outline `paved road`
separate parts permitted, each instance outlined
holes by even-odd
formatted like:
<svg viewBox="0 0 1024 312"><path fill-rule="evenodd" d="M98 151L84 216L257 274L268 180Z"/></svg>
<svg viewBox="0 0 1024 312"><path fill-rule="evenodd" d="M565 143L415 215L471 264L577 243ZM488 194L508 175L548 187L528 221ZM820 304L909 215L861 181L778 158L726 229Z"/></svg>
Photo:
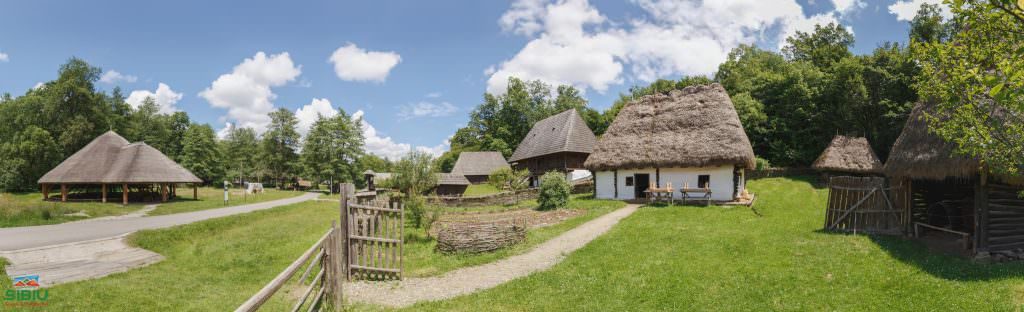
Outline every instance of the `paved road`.
<svg viewBox="0 0 1024 312"><path fill-rule="evenodd" d="M314 193L307 193L300 196L278 200L237 206L168 215L112 220L98 220L94 222L80 222L38 226L7 228L0 228L0 251L7 251L107 238L146 229L153 229L164 228L209 219L267 209L315 199L320 194Z"/></svg>

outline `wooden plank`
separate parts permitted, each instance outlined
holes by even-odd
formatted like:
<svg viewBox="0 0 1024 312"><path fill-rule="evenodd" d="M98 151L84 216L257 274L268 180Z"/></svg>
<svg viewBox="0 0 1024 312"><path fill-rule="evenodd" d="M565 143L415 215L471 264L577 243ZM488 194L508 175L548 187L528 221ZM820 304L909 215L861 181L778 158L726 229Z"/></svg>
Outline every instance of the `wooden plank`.
<svg viewBox="0 0 1024 312"><path fill-rule="evenodd" d="M373 242L388 243L393 244L397 244L403 242L399 239L390 239L358 235L353 235L349 238L355 240Z"/></svg>
<svg viewBox="0 0 1024 312"><path fill-rule="evenodd" d="M235 310L236 312L245 311L256 311L294 275L304 262L305 263L319 249L327 238L333 231L333 228L325 234L310 248L305 252L295 261L287 267L259 291Z"/></svg>
<svg viewBox="0 0 1024 312"><path fill-rule="evenodd" d="M388 268L384 268L365 266L357 265L352 265L352 269L367 271L374 272L399 273L401 273L401 270L397 269Z"/></svg>
<svg viewBox="0 0 1024 312"><path fill-rule="evenodd" d="M348 205L353 208L368 210L373 211L396 212L400 212L402 211L398 210L387 208L375 207L367 205L358 204L352 203Z"/></svg>
<svg viewBox="0 0 1024 312"><path fill-rule="evenodd" d="M291 310L293 312L299 311L301 307L306 301L316 286L318 281L324 276L325 272L324 268L321 268L316 276L313 281L300 297L296 303ZM324 286L321 282L321 289ZM310 304L315 304L314 302Z"/></svg>

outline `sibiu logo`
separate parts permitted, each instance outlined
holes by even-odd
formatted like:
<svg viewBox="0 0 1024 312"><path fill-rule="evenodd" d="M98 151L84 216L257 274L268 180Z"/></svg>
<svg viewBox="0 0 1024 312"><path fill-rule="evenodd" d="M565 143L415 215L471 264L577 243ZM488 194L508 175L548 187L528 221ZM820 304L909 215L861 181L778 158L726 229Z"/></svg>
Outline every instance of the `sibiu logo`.
<svg viewBox="0 0 1024 312"><path fill-rule="evenodd" d="M49 294L47 289L40 289L40 279L38 275L22 275L12 277L12 289L5 290L3 298L5 307L23 307L44 306L48 305Z"/></svg>

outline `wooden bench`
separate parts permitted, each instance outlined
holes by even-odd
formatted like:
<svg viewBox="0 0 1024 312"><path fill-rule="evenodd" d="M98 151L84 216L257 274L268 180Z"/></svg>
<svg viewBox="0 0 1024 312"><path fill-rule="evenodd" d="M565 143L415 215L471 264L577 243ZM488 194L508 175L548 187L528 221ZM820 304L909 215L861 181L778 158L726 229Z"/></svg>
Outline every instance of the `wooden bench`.
<svg viewBox="0 0 1024 312"><path fill-rule="evenodd" d="M685 206L687 199L702 199L705 201L705 205L710 205L712 192L709 188L688 188L684 187L679 189L682 195L682 204ZM701 194L701 196L697 197L689 195L692 193Z"/></svg>

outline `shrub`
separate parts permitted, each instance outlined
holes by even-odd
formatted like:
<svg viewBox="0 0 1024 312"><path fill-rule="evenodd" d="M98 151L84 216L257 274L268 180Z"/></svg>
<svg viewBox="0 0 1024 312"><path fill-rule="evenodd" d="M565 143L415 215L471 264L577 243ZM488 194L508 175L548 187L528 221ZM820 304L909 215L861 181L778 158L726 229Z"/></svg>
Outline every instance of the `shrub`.
<svg viewBox="0 0 1024 312"><path fill-rule="evenodd" d="M770 168L771 167L770 162L766 159L758 157L756 157L755 160L755 169L758 170L765 170Z"/></svg>
<svg viewBox="0 0 1024 312"><path fill-rule="evenodd" d="M571 191L571 187L564 174L552 171L545 174L540 178L540 187L538 201L540 210L550 210L560 208L567 205Z"/></svg>
<svg viewBox="0 0 1024 312"><path fill-rule="evenodd" d="M404 208L407 212L409 217L409 221L412 222L413 226L417 228L421 228L427 216L426 205L425 200L417 194L413 194L412 196L408 196L403 199Z"/></svg>

